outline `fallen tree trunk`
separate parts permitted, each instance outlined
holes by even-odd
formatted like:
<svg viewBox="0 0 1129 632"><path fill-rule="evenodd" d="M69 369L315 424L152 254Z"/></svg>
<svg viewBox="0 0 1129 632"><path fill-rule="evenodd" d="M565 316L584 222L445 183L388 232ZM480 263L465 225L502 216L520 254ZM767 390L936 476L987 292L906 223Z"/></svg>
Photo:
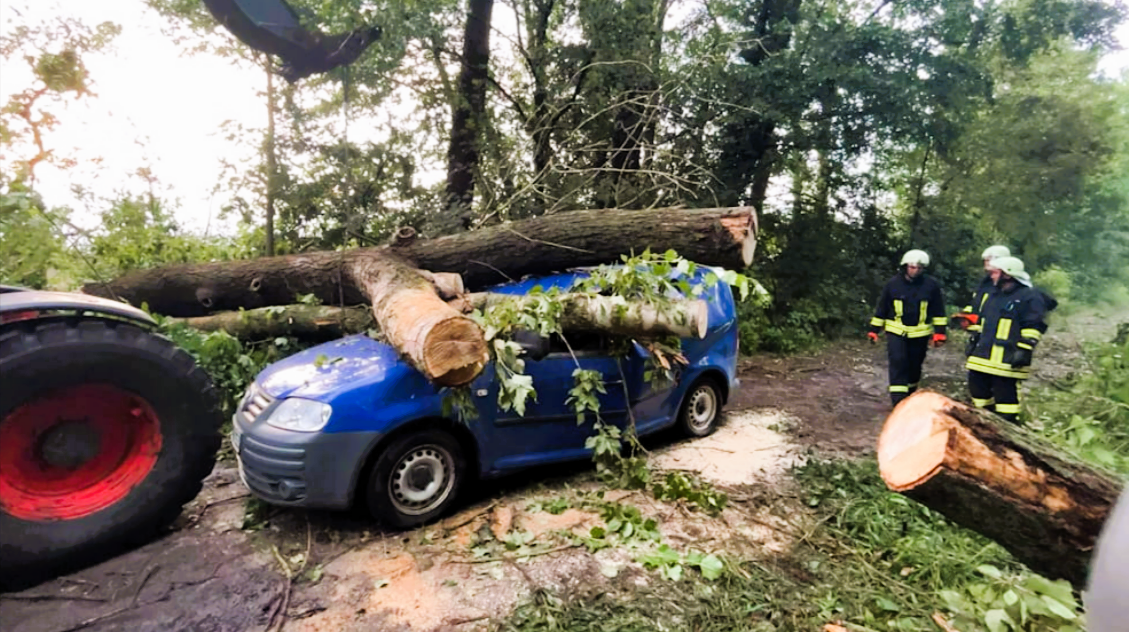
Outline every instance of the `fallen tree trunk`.
<svg viewBox="0 0 1129 632"><path fill-rule="evenodd" d="M403 241L392 248L421 268L437 272L455 272L461 276L468 289L477 290L493 284L530 275L541 275L569 268L618 263L622 254L641 253L649 247L653 253L674 249L684 258L700 264L741 271L752 262L758 232L756 214L752 207L701 209L666 208L643 210L602 209L569 211L427 240Z"/></svg>
<svg viewBox="0 0 1129 632"><path fill-rule="evenodd" d="M288 336L309 338L338 337L361 332L378 327L368 307L346 307L290 305L239 311L223 312L212 315L172 320L195 329L206 332L223 331L237 338L248 340Z"/></svg>
<svg viewBox="0 0 1129 632"><path fill-rule="evenodd" d="M652 303L640 301L627 301L619 297L564 293L553 299L562 305L561 328L565 331L597 331L629 336L650 337L673 334L682 337L704 338L708 325L708 305L702 300L674 301L667 311L661 311ZM521 304L534 302L537 297L484 292L469 294L451 303L459 307L461 302L463 312L473 309L483 310L507 301L515 301Z"/></svg>
<svg viewBox="0 0 1129 632"><path fill-rule="evenodd" d="M741 270L751 262L756 242L756 215L749 207L713 209L659 209L643 211L608 210L574 211L428 240L416 239L412 231L403 231L389 246L262 258L251 260L180 265L133 271L109 282L87 284L82 291L91 295L123 299L136 306L146 303L153 312L174 317L202 316L214 312L293 304L299 295L314 294L323 304L342 306L367 302L364 290L350 279L348 271L364 259L394 254L431 273L457 273L470 290L526 275L618 262L622 254L651 247L652 251L676 250L681 256L700 264Z"/></svg>
<svg viewBox="0 0 1129 632"><path fill-rule="evenodd" d="M904 400L888 416L878 441L877 453L880 472L887 486L939 512L956 523L994 540L1033 570L1048 577L1065 579L1080 588L1086 583L1090 553L1124 482L1114 474L1081 462L1014 424L931 391L921 391Z"/></svg>
<svg viewBox="0 0 1129 632"><path fill-rule="evenodd" d="M629 336L650 337L674 334L681 337L704 337L708 324L708 307L703 300L676 301L669 312L661 312L649 303L624 302L612 297L602 296L594 297L566 293L557 298L564 306L561 323L563 331L600 331ZM367 307L346 307L291 305L218 313L213 315L173 320L205 332L222 331L242 339L259 339L281 336L312 337L339 337L379 328ZM506 300L529 301L528 297L496 293L473 293L448 301L449 305L463 313L496 305Z"/></svg>

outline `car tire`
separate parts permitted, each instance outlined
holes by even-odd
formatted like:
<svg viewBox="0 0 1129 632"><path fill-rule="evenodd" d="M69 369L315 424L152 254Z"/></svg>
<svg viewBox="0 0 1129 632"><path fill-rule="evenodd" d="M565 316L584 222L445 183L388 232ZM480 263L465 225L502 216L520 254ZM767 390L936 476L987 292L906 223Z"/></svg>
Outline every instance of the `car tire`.
<svg viewBox="0 0 1129 632"><path fill-rule="evenodd" d="M681 432L691 437L703 437L712 434L716 429L720 421L722 400L720 391L715 380L708 377L697 378L687 391L680 409L677 424Z"/></svg>
<svg viewBox="0 0 1129 632"><path fill-rule="evenodd" d="M467 466L461 445L450 433L436 428L413 432L396 438L380 451L370 473L367 488L368 509L378 521L398 529L412 528L429 522L445 513L455 501L461 489Z"/></svg>
<svg viewBox="0 0 1129 632"><path fill-rule="evenodd" d="M168 338L121 320L74 317L24 321L0 330L0 458L0 583L6 589L19 589L101 561L153 539L179 516L185 504L195 498L213 467L221 441L222 416L218 394L209 376Z"/></svg>

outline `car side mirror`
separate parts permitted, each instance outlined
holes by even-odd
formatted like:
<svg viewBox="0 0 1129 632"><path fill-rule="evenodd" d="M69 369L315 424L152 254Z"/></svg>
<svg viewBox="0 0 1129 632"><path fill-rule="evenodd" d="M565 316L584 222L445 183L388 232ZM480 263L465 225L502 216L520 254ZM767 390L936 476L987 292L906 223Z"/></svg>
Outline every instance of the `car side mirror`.
<svg viewBox="0 0 1129 632"><path fill-rule="evenodd" d="M513 342L517 343L522 350L524 355L535 361L542 359L549 353L550 349L549 339L529 330L516 330L512 337Z"/></svg>

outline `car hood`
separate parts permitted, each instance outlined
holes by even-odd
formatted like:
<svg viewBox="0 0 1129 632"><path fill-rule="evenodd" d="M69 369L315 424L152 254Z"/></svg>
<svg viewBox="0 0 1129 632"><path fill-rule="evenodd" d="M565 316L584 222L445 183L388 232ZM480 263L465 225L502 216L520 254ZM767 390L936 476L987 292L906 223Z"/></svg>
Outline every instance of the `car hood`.
<svg viewBox="0 0 1129 632"><path fill-rule="evenodd" d="M337 392L365 383L369 384L383 382L390 386L415 369L402 360L393 348L364 334L358 334L312 347L270 365L259 374L257 381L260 387L273 398L300 397L328 402Z"/></svg>

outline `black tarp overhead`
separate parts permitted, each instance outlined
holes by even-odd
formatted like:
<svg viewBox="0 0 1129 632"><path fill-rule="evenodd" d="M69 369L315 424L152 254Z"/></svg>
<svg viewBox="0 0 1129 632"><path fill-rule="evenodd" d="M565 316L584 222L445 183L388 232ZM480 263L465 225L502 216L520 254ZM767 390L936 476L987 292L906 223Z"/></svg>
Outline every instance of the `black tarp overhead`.
<svg viewBox="0 0 1129 632"><path fill-rule="evenodd" d="M265 53L278 56L282 61L279 73L291 83L313 74L322 73L353 62L382 34L379 26L364 27L340 34L326 35L315 29L308 29L302 25L292 7L284 0L203 0L204 5L220 24L248 46Z"/></svg>

